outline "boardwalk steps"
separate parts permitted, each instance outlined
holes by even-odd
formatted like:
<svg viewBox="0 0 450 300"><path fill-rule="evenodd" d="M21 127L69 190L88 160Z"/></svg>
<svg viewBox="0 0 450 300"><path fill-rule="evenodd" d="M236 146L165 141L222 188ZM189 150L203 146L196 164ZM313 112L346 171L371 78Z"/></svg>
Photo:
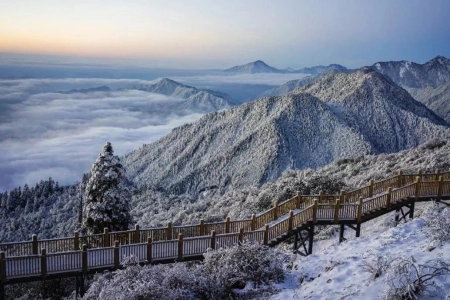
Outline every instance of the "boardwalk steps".
<svg viewBox="0 0 450 300"><path fill-rule="evenodd" d="M340 225L340 241L342 241L345 228L350 228L356 231L356 236L360 235L361 224L367 221L392 211L402 211L402 218L398 217L397 221L413 216L415 202L420 201L443 200L450 199L450 172L427 174L419 173L405 175L400 172L396 176L377 182L370 180L368 186L346 193L342 191L339 195L325 195L321 192L317 195L298 195L282 203L275 202L273 208L245 220L232 220L228 217L224 222L208 223L201 221L196 225L174 226L170 223L163 228L140 229L138 225L132 230L121 232L110 232L107 228L101 235L81 236L76 232L73 237L43 240L38 240L34 234L31 241L0 244L0 292L3 285L29 281L73 276L77 276L77 283L82 284L83 275L110 269L120 268L120 259L133 254L140 263L166 263L196 259L201 259L206 250L242 243L247 240L270 246L274 246L294 236L294 251L306 255L312 253L314 225ZM403 213L402 207L408 207L410 211Z"/></svg>

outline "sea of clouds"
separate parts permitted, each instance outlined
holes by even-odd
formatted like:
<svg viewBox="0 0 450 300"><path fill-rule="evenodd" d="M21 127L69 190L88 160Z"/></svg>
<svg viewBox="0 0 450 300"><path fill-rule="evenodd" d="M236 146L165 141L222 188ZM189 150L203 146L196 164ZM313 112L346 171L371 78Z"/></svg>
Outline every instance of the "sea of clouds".
<svg viewBox="0 0 450 300"><path fill-rule="evenodd" d="M134 90L117 90L108 92L74 93L67 94L53 92L59 90L106 85L115 87L137 83L137 80L91 80L81 79L48 80L29 79L25 80L0 80L0 192L25 184L33 184L50 177L62 184L71 184L80 180L83 173L88 171L107 140L112 143L116 154L122 155L137 148L143 144L152 142L171 131L175 127L197 120L202 114L195 113L184 115L157 114L151 109L161 102L175 102L181 99Z"/></svg>

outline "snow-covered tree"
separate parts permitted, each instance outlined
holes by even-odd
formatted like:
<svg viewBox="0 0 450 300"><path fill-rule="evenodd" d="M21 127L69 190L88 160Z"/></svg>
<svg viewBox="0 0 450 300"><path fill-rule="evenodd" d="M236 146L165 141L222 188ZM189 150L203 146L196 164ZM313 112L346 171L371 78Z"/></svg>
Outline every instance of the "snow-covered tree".
<svg viewBox="0 0 450 300"><path fill-rule="evenodd" d="M125 170L121 164L118 156L114 156L112 146L108 141L96 161L92 167L89 180L86 185L83 212L82 226L86 233L91 234L100 233L106 227L112 230L127 230L131 222L129 202L131 196L126 184Z"/></svg>

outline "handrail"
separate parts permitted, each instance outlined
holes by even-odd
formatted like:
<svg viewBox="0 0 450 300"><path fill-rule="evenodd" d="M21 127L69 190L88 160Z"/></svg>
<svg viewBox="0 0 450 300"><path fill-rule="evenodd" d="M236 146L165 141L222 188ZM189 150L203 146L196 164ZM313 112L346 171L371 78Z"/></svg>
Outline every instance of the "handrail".
<svg viewBox="0 0 450 300"><path fill-rule="evenodd" d="M231 221L228 217L225 222L215 223L200 223L199 225L177 226L156 229L171 234L179 230L177 235L172 236L170 240L154 240L147 235L147 241L141 242L142 233L149 230L140 230L138 225L134 230L122 232L107 232L91 236L74 236L73 241L88 240L103 243L101 247L89 249L86 244L73 250L65 250L61 252L48 253L46 248L41 249L40 253L36 253L17 256L6 255L5 251L0 252L0 281L3 283L10 279L32 276L46 277L50 274L56 274L64 272L84 272L93 271L109 268L120 268L120 259L126 256L134 255L139 262L146 263L161 261L181 260L188 257L199 257L209 248L213 249L241 243L246 239L266 245L271 241L277 241L280 236L289 236L297 228L309 222L316 223L320 221L330 224L351 220L360 224L365 218L378 216L377 211L382 210L386 213L390 211L390 207L406 199L416 200L421 196L439 199L443 196L450 196L450 180L443 179L448 172L439 175L438 180L428 180L435 178L433 174L420 174L413 183L402 174L382 181L385 185L393 183L394 178L398 184L407 184L395 188L387 187L386 192L366 198L360 197L357 202L347 203L342 201L343 192L338 196L332 194L328 200L321 192L316 198L297 195L285 206L296 209L289 210L288 214L279 215L262 228L255 228L258 218L262 216L269 216L284 211L283 204L250 219L238 220ZM0 245L12 246L25 245L35 251L37 245L53 245L50 243L65 242L73 238L64 238L40 240L34 235L31 242L5 243ZM133 239L133 243L127 245L121 244L117 241L111 242L110 238L120 234L127 234ZM192 234L189 230L197 227L202 233L198 236L185 236L181 229L188 229L187 234ZM216 227L225 232L217 233L214 229L209 233L204 230L208 224L212 228ZM371 181L369 186L373 195L375 183ZM309 205L302 207L302 196ZM421 182L421 178L428 179Z"/></svg>
<svg viewBox="0 0 450 300"><path fill-rule="evenodd" d="M0 250L11 256L16 253L25 255L38 254L43 247L48 251L55 252L80 250L82 244L87 244L89 248L100 248L113 246L116 239L121 244L129 244L144 243L150 237L154 242L162 240L173 240L181 233L186 237L202 236L214 229L218 234L229 233L236 233L243 227L245 232L256 230L292 210L305 209L310 206L317 200L319 205L326 204L333 205L338 199L341 204L348 203L357 203L360 197L365 199L381 194L389 187L394 187L398 188L413 183L412 178L421 178L421 189L425 189L430 192L432 187L424 182L438 181L439 177L450 179L450 172L422 173L420 171L416 174L403 174L400 170L397 176L390 177L376 182L370 180L368 185L347 193L343 192L339 195L325 195L321 192L317 195L297 195L281 203L274 202L273 207L248 219L238 220L231 220L228 216L224 222L218 222L206 223L202 220L197 224L172 226L169 222L167 227L149 228L140 229L137 224L133 230L110 232L106 229L102 234L89 235L83 236L76 232L73 237L67 237L39 240L34 235L32 241L27 241L7 243L0 243ZM368 203L363 207L371 207Z"/></svg>

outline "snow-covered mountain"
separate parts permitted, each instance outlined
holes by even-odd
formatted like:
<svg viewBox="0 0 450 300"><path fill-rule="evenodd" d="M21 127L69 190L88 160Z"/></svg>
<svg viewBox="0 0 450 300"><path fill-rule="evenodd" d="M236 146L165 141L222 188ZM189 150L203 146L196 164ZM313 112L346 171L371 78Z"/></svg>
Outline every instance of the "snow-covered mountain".
<svg viewBox="0 0 450 300"><path fill-rule="evenodd" d="M178 194L186 192L193 195L212 187L237 187L253 184L258 184L278 178L286 169L299 169L320 167L338 158L363 155L370 153L395 152L416 146L434 137L449 137L449 131L446 122L411 97L408 93L382 74L366 69L351 74L331 73L303 90L298 90L295 94L266 98L221 112L209 114L198 121L175 129L168 135L156 142L126 155L123 161L132 178L137 182L142 183Z"/></svg>
<svg viewBox="0 0 450 300"><path fill-rule="evenodd" d="M434 125L448 126L448 124L425 106L412 98L408 92L397 85L387 77L371 69L365 68L349 74L337 72L331 72L316 82L302 89L299 89L295 92L308 93L317 97L326 103L349 124L364 136L365 140L370 142L375 153L389 152L389 153L413 147L442 131Z"/></svg>
<svg viewBox="0 0 450 300"><path fill-rule="evenodd" d="M395 82L400 85L415 88L436 87L450 81L450 60L442 56L438 56L424 64L420 64L408 61L399 61L377 62L372 67L379 72L388 76Z"/></svg>
<svg viewBox="0 0 450 300"><path fill-rule="evenodd" d="M317 74L334 70L340 70L342 71L347 70L346 67L336 64L332 64L328 66L317 66L295 70L291 68L283 69L279 69L272 67L268 65L264 62L259 60L243 65L235 66L231 68L224 70L224 72L241 73L249 74L258 73L292 73L313 74Z"/></svg>
<svg viewBox="0 0 450 300"><path fill-rule="evenodd" d="M235 66L231 68L224 70L224 72L239 73L251 74L256 73L283 73L284 71L270 66L268 65L264 62L260 60L258 60L253 62L247 63L249 64Z"/></svg>
<svg viewBox="0 0 450 300"><path fill-rule="evenodd" d="M172 97L185 99L187 100L175 104L174 108L178 110L180 109L204 112L211 112L229 108L235 105L233 102L226 94L210 90L201 90L194 87L185 85L167 78L164 78L152 84L140 84L129 87L129 89L133 89L153 93L161 94Z"/></svg>

